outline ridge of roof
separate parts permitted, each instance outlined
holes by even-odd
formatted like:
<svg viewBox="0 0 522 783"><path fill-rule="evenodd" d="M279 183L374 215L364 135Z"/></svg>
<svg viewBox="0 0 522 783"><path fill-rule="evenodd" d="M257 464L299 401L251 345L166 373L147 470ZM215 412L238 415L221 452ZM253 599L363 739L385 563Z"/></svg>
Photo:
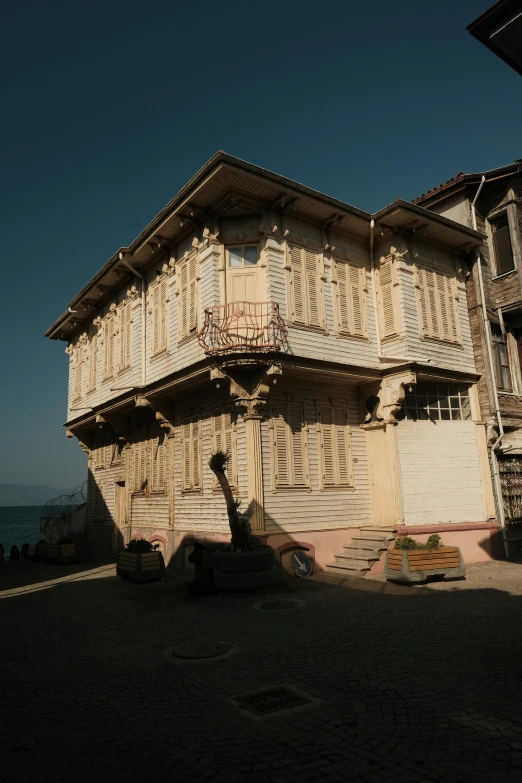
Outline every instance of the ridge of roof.
<svg viewBox="0 0 522 783"><path fill-rule="evenodd" d="M512 171L521 170L522 159L517 159L512 163L486 171L471 173L460 172L445 182L429 190L412 200L413 204L422 205L423 201L427 200L440 193L458 184L464 184L471 183L475 180L482 178L482 176L508 174Z"/></svg>

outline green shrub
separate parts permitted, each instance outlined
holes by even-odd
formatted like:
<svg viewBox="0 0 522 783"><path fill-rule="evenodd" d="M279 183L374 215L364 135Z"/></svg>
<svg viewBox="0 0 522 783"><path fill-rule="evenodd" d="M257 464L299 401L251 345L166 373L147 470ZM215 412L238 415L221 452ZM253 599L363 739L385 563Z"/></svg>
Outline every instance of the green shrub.
<svg viewBox="0 0 522 783"><path fill-rule="evenodd" d="M394 548L401 550L411 550L417 548L417 542L410 537L406 537L402 538L396 538Z"/></svg>
<svg viewBox="0 0 522 783"><path fill-rule="evenodd" d="M440 535L436 534L432 534L428 539L426 543L426 547L429 549L436 549L440 547L441 545L441 539Z"/></svg>

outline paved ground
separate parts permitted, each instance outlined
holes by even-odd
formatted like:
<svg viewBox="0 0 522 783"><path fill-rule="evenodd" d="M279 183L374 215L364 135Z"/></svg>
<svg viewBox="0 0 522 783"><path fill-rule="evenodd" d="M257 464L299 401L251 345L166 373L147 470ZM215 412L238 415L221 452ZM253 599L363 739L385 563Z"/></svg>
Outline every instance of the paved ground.
<svg viewBox="0 0 522 783"><path fill-rule="evenodd" d="M150 781L281 782L285 781L372 782L440 781L444 783L522 780L522 663L521 652L522 564L496 563L470 567L467 582L433 584L428 587L399 587L376 581L291 582L263 595L223 595L191 600L180 582L135 586L116 579L111 564L92 569L23 563L0 564L0 780L11 783ZM321 699L306 710L256 721L242 713L229 699L246 691L287 683ZM238 645L238 651L226 658L202 661L176 660L167 650L182 641L221 640ZM299 598L307 603L289 612L260 611L252 605L262 598Z"/></svg>

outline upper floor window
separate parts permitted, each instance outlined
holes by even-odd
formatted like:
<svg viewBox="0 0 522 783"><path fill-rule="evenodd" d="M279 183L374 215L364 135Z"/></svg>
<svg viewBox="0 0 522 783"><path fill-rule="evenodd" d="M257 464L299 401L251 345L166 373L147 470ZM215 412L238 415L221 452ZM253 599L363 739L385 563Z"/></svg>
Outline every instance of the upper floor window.
<svg viewBox="0 0 522 783"><path fill-rule="evenodd" d="M124 370L130 367L131 363L131 324L132 320L131 305L132 304L128 303L122 306L120 310L120 347L119 366L120 370Z"/></svg>
<svg viewBox="0 0 522 783"><path fill-rule="evenodd" d="M460 339L458 301L458 295L456 279L441 272L417 266L416 272L417 278L416 283L419 303L421 332L423 336L458 343Z"/></svg>
<svg viewBox="0 0 522 783"><path fill-rule="evenodd" d="M227 251L228 259L228 266L231 268L239 268L243 267L256 266L258 262L258 250L256 245L249 245L247 246L237 246L229 247Z"/></svg>
<svg viewBox="0 0 522 783"><path fill-rule="evenodd" d="M152 288L152 335L151 344L153 356L167 349L167 307L168 303L167 290L167 280L163 279L156 283Z"/></svg>
<svg viewBox="0 0 522 783"><path fill-rule="evenodd" d="M113 318L112 315L105 319L103 326L103 378L106 379L113 377L114 359L114 329Z"/></svg>
<svg viewBox="0 0 522 783"><path fill-rule="evenodd" d="M512 392L513 388L507 344L507 337L498 326L492 326L492 339L493 355L495 367L496 380L498 389L503 391Z"/></svg>
<svg viewBox="0 0 522 783"><path fill-rule="evenodd" d="M78 400L82 397L83 379L83 345L77 345L74 350L73 355L73 400Z"/></svg>
<svg viewBox="0 0 522 783"><path fill-rule="evenodd" d="M197 302L198 262L197 255L194 254L188 258L183 260L179 263L177 271L178 279L178 287L179 305L178 309L179 317L179 335L180 339L191 336L197 332Z"/></svg>
<svg viewBox="0 0 522 783"><path fill-rule="evenodd" d="M365 293L366 289L366 268L364 264L352 261L346 262L334 259L332 280L336 285L336 313L337 331L341 334L363 337L367 336L366 309Z"/></svg>
<svg viewBox="0 0 522 783"><path fill-rule="evenodd" d="M88 373L87 390L92 391L96 388L97 368L97 341L98 339L96 335L92 335L88 348Z"/></svg>
<svg viewBox="0 0 522 783"><path fill-rule="evenodd" d="M410 420L428 420L432 421L449 420L469 420L471 416L469 393L468 387L464 385L438 383L415 384L406 389L403 413L404 418Z"/></svg>
<svg viewBox="0 0 522 783"><path fill-rule="evenodd" d="M150 491L165 491L165 486L167 449L165 434L161 428L153 426L136 433L132 449L133 463L133 492Z"/></svg>
<svg viewBox="0 0 522 783"><path fill-rule="evenodd" d="M379 319L380 335L382 339L398 335L400 330L400 324L398 294L398 278L396 264L392 256L381 257L377 271L376 280L376 290L379 312Z"/></svg>
<svg viewBox="0 0 522 783"><path fill-rule="evenodd" d="M490 221L492 235L496 275L501 275L513 270L515 268L513 251L512 247L508 217L507 211L498 217Z"/></svg>
<svg viewBox="0 0 522 783"><path fill-rule="evenodd" d="M322 273L322 255L302 247L289 246L288 251L289 257L287 267L289 274L289 310L292 323L324 328L325 323L324 316L324 308L322 298L323 293L321 277Z"/></svg>

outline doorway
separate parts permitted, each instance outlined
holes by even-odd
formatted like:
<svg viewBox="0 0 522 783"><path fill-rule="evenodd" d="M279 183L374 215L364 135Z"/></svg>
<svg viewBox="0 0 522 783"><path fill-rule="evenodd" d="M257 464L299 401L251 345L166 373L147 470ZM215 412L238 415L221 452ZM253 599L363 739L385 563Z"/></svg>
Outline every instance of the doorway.
<svg viewBox="0 0 522 783"><path fill-rule="evenodd" d="M228 246L225 250L225 262L226 266L225 299L226 304L233 303L256 303L264 300L262 281L262 269L259 262L259 248L257 244Z"/></svg>

